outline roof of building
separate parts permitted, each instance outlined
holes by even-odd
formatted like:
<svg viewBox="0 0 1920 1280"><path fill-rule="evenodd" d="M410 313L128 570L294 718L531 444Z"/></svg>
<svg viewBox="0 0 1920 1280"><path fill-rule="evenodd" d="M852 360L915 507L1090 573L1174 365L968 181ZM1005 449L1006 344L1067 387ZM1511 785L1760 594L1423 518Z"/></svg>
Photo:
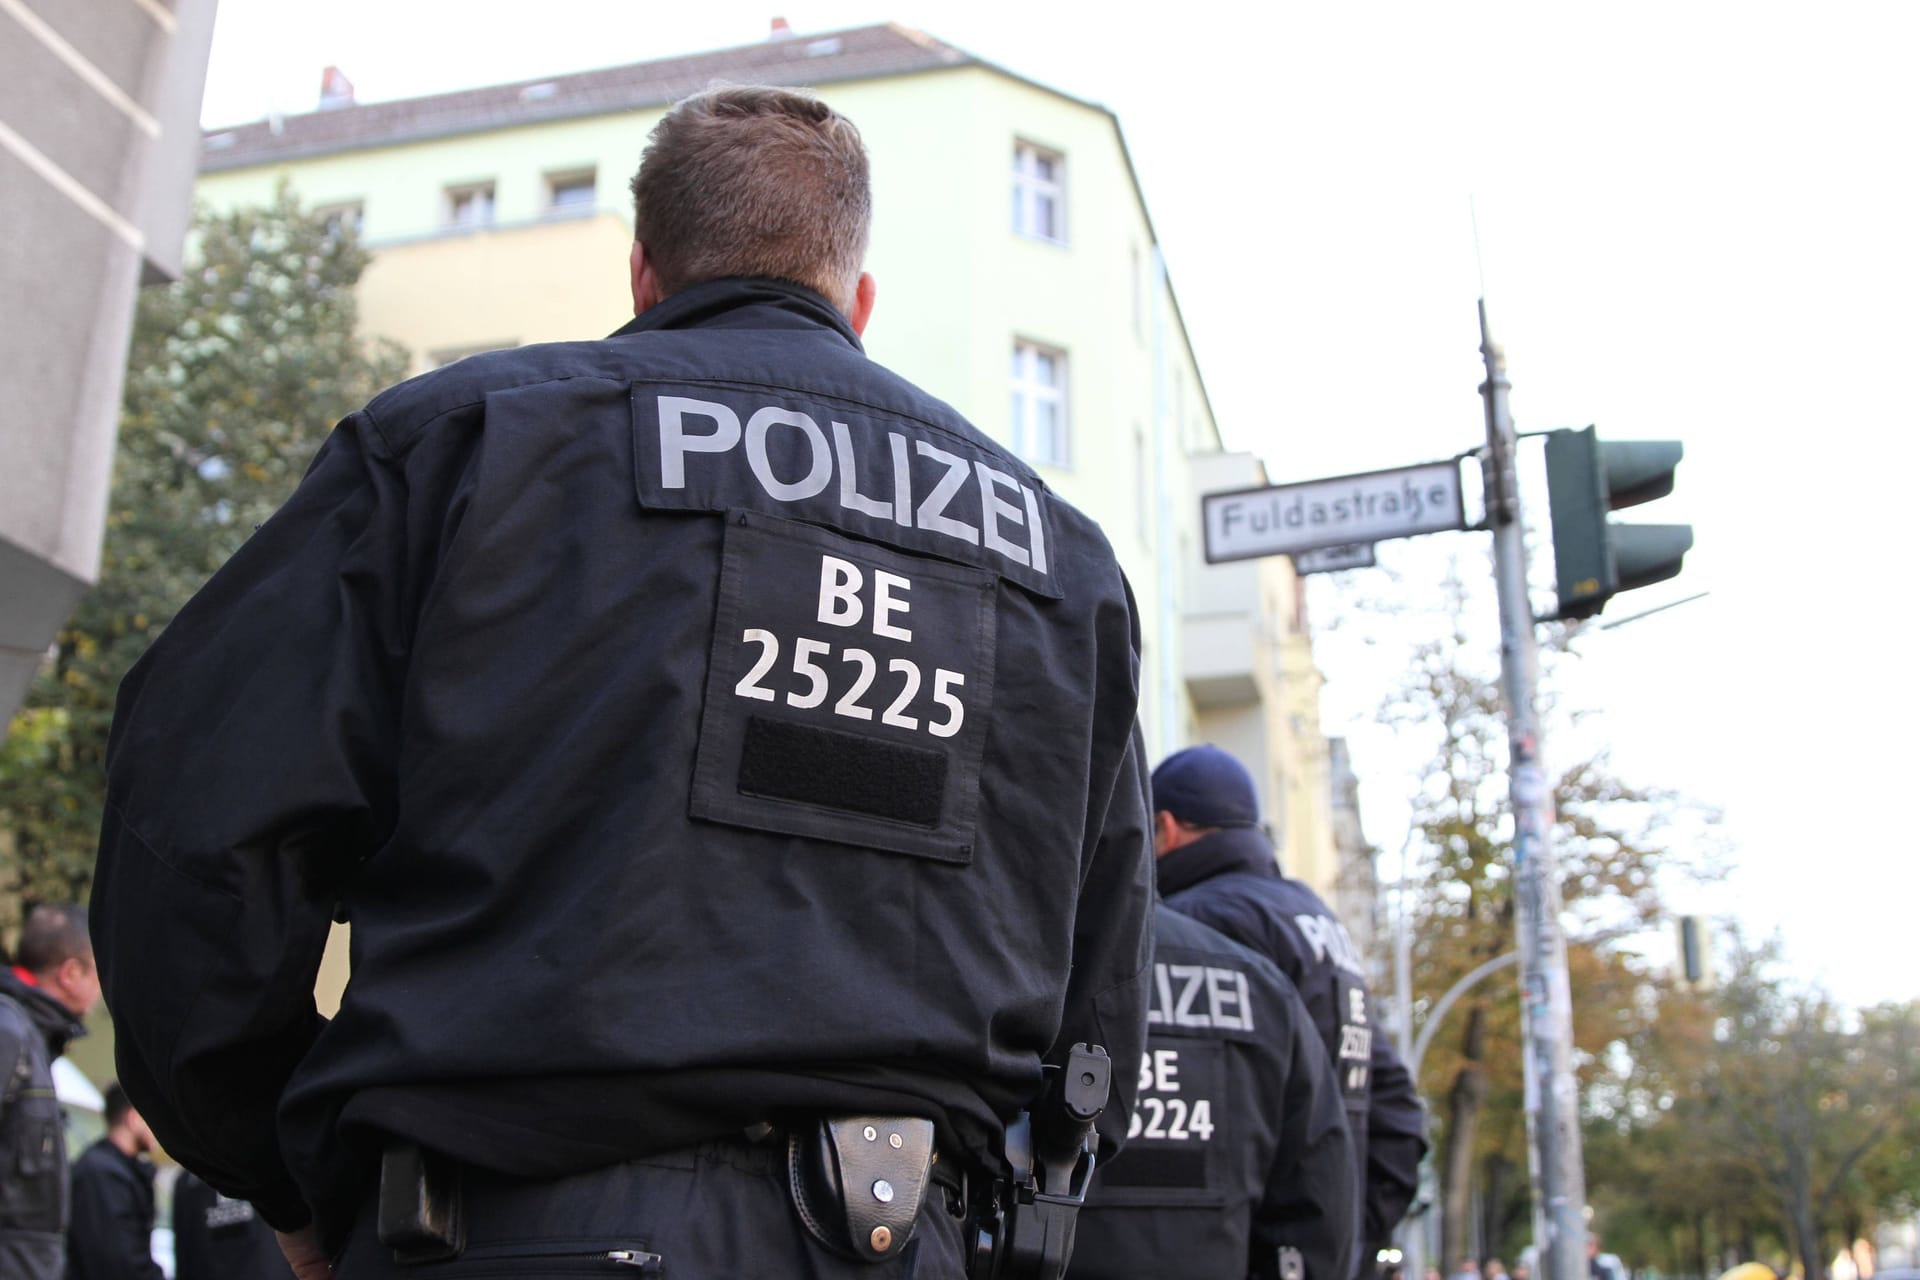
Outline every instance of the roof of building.
<svg viewBox="0 0 1920 1280"><path fill-rule="evenodd" d="M678 57L408 99L341 106L208 131L203 135L202 172L213 172L326 154L666 105L717 82L809 86L989 63L921 32L893 23L812 36L792 37Z"/></svg>
<svg viewBox="0 0 1920 1280"><path fill-rule="evenodd" d="M813 86L963 67L980 67L1108 116L1153 243L1159 242L1119 120L1109 108L1033 80L915 29L889 23L805 36L795 36L664 59L407 99L338 106L203 132L200 172L208 173L549 122L665 106L716 82ZM1169 280L1166 285L1185 342L1185 320ZM1210 396L1202 377L1197 388L1214 422Z"/></svg>

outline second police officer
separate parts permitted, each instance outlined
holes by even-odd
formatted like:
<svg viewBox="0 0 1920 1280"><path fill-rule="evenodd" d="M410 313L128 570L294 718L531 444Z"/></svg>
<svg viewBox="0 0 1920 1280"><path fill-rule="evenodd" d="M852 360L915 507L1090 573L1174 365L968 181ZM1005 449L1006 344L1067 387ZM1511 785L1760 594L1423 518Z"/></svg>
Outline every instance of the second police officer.
<svg viewBox="0 0 1920 1280"><path fill-rule="evenodd" d="M1364 1210L1356 1226L1355 1271L1371 1269L1371 1246L1384 1242L1411 1204L1425 1147L1425 1113L1409 1073L1373 1022L1362 959L1341 922L1309 887L1282 874L1272 844L1259 826L1259 807L1253 779L1240 761L1218 747L1204 744L1173 753L1154 770L1151 780L1157 884L1167 904L1272 960L1298 989L1337 1075L1357 1153L1356 1194Z"/></svg>
<svg viewBox="0 0 1920 1280"><path fill-rule="evenodd" d="M1079 1224L1070 1278L1082 1280L1345 1280L1351 1270L1356 1212L1355 1157L1340 1092L1316 1032L1293 985L1268 961L1161 904L1155 911L1155 950L1147 1053L1143 1059L1127 1148L1098 1171Z"/></svg>

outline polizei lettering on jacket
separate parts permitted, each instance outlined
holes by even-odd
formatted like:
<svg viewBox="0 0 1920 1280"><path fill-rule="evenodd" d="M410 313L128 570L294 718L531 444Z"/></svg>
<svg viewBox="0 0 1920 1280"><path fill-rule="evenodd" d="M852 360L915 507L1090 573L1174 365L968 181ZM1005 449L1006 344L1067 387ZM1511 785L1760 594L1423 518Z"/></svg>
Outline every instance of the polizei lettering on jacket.
<svg viewBox="0 0 1920 1280"><path fill-rule="evenodd" d="M1246 974L1236 969L1194 964L1154 962L1154 990L1148 1012L1148 1025L1252 1032L1254 1028Z"/></svg>
<svg viewBox="0 0 1920 1280"><path fill-rule="evenodd" d="M830 397L745 389L636 384L633 392L637 485L642 505L652 508L719 511L744 509L824 524L866 538L988 569L1037 593L1058 598L1052 575L1048 498L1036 482L1011 470L1007 459L954 430Z"/></svg>
<svg viewBox="0 0 1920 1280"><path fill-rule="evenodd" d="M1295 923L1312 948L1316 962L1325 963L1331 961L1334 965L1351 973L1364 977L1366 971L1363 959L1343 925L1334 918L1309 914L1297 914Z"/></svg>

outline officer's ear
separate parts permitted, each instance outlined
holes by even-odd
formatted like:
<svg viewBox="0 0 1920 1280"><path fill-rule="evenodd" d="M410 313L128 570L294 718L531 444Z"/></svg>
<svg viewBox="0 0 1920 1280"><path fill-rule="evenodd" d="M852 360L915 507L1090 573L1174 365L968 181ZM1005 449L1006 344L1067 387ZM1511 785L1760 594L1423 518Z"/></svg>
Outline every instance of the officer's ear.
<svg viewBox="0 0 1920 1280"><path fill-rule="evenodd" d="M1155 812L1153 819L1153 833L1154 849L1156 856L1164 855L1177 846L1176 842L1180 833L1178 821L1170 811L1160 810Z"/></svg>
<svg viewBox="0 0 1920 1280"><path fill-rule="evenodd" d="M875 303L877 288L874 278L870 272L863 272L857 283L853 307L848 316L850 324L856 334L863 335L871 316Z"/></svg>
<svg viewBox="0 0 1920 1280"><path fill-rule="evenodd" d="M638 316L663 300L656 270L644 244L636 240L630 254L630 276L634 314Z"/></svg>

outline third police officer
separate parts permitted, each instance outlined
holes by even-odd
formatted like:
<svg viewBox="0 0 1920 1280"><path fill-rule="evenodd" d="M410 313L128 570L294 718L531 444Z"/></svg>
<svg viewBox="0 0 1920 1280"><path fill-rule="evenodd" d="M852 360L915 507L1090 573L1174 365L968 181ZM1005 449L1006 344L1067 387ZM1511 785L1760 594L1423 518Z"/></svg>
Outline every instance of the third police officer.
<svg viewBox="0 0 1920 1280"><path fill-rule="evenodd" d="M1151 778L1158 885L1168 904L1271 959L1299 990L1336 1072L1356 1148L1361 1157L1355 1170L1363 1213L1356 1230L1355 1267L1366 1268L1368 1246L1384 1241L1405 1212L1417 1186L1418 1166L1425 1149L1424 1112L1411 1077L1373 1021L1363 962L1342 923L1309 887L1282 874L1273 845L1261 828L1256 788L1245 766L1219 747L1201 744L1172 754L1155 769Z"/></svg>
<svg viewBox="0 0 1920 1280"><path fill-rule="evenodd" d="M1126 1150L1099 1169L1077 1232L1072 1280L1346 1280L1351 1271L1356 1213L1355 1156L1339 1089L1315 1029L1294 987L1270 962L1161 904L1155 915L1156 938L1148 1039Z"/></svg>

